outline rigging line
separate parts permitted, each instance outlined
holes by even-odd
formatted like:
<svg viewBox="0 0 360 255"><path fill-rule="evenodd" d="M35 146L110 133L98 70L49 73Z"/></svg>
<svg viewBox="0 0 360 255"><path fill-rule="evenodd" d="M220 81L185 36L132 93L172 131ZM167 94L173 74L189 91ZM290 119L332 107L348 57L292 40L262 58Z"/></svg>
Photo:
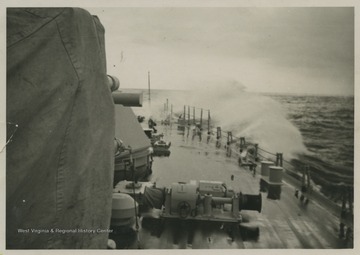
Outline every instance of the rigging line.
<svg viewBox="0 0 360 255"><path fill-rule="evenodd" d="M269 158L262 155L263 154L258 153L258 156L259 154L262 158L267 159Z"/></svg>
<svg viewBox="0 0 360 255"><path fill-rule="evenodd" d="M330 181L326 180L318 173L312 171L311 174L311 176L315 176L316 178L321 179L320 181L324 182L328 185L333 186L341 186L345 185L346 186L353 186L353 184L348 182L349 181L343 178L338 182L336 183L331 183ZM293 169L283 167L284 169L285 170L295 174L299 176L301 176L301 173ZM340 178L342 177L337 177ZM343 183L345 184L340 184ZM312 177L311 179L313 179Z"/></svg>
<svg viewBox="0 0 360 255"><path fill-rule="evenodd" d="M317 177L315 178L322 179L320 180L330 186L348 186L353 187L353 184L351 183L347 183L343 181L336 182L332 183L326 180L318 174L314 172L312 172L311 175Z"/></svg>
<svg viewBox="0 0 360 255"><path fill-rule="evenodd" d="M264 151L265 152L274 156L275 156L277 155L273 153L265 150L259 147L258 146L258 150Z"/></svg>
<svg viewBox="0 0 360 255"><path fill-rule="evenodd" d="M265 157L260 154L257 155L261 157L261 159L267 159Z"/></svg>
<svg viewBox="0 0 360 255"><path fill-rule="evenodd" d="M274 156L275 156L277 155L273 153L263 149L259 147L258 148L258 149L263 151ZM245 144L246 146L251 145L255 145L254 143L246 141ZM242 137L235 136L233 135L231 136L235 139L233 140L239 139ZM228 134L229 131L223 130L221 130L221 133ZM222 138L225 139L227 138Z"/></svg>
<svg viewBox="0 0 360 255"><path fill-rule="evenodd" d="M240 137L233 135L232 134L233 138L240 140L241 137Z"/></svg>
<svg viewBox="0 0 360 255"><path fill-rule="evenodd" d="M262 154L258 153L258 156L265 158Z"/></svg>
<svg viewBox="0 0 360 255"><path fill-rule="evenodd" d="M291 173L298 174L298 172L294 170L287 168L286 169L283 165L283 169L286 171L293 172ZM267 158L261 154L259 152L258 155L264 159L269 159Z"/></svg>
<svg viewBox="0 0 360 255"><path fill-rule="evenodd" d="M240 140L240 137L235 136L232 134L232 136L233 140L237 140L236 139ZM221 130L221 132L226 134L227 135L230 131L232 133L232 131Z"/></svg>
<svg viewBox="0 0 360 255"><path fill-rule="evenodd" d="M336 178L342 178L343 180L348 179L353 179L353 176L349 176L343 175L340 173L329 173L325 172L329 178L329 175L334 176ZM319 171L324 172L324 171L320 170L322 169L317 168L310 164L308 164L302 163L302 166L307 165L310 167L311 167ZM282 160L286 163L295 169L298 167L295 166L289 162L285 160ZM314 171L309 169L311 173L317 173ZM293 170L294 171L298 172L299 171Z"/></svg>
<svg viewBox="0 0 360 255"><path fill-rule="evenodd" d="M293 166L294 167L295 167L292 163L284 159L283 158L283 162L285 162ZM304 162L303 164L305 164Z"/></svg>
<svg viewBox="0 0 360 255"><path fill-rule="evenodd" d="M245 145L247 146L251 145L249 146L255 146L255 143L249 142L245 142Z"/></svg>
<svg viewBox="0 0 360 255"><path fill-rule="evenodd" d="M287 161L283 159L283 163L286 163L293 168L296 169L297 167L288 161ZM303 163L301 163L304 165L307 165Z"/></svg>
<svg viewBox="0 0 360 255"><path fill-rule="evenodd" d="M259 147L258 146L258 150L260 150L269 154L273 156L275 156L277 155L273 153L263 149ZM299 172L293 169L283 167L285 168L283 169L293 173L298 174ZM292 163L288 161L283 159L283 163L284 162L288 164L293 168L297 168ZM269 159L268 158L258 152L258 155L265 159ZM228 134L229 131L223 130L221 130L221 133L226 134ZM237 155L241 155L239 153L232 148L231 150ZM246 142L245 145L254 145L254 144L250 142ZM228 138L222 135L221 140L225 140ZM233 135L231 136L236 139L240 139L241 138ZM216 131L218 130L214 128L211 130Z"/></svg>
<svg viewBox="0 0 360 255"><path fill-rule="evenodd" d="M274 156L276 156L277 155L273 153L263 149L258 146L258 150L260 150ZM287 163L294 168L297 168L292 163L288 161L283 159L284 160L282 161ZM195 107L195 109L201 109L210 111L210 109L207 109ZM245 145L255 145L252 143L246 142ZM262 155L258 152L258 156L259 155L263 158L267 159L266 157ZM222 130L221 129L221 133L228 133L228 131ZM306 165L313 166L311 167L318 169L312 165L307 164L303 163L301 164ZM239 139L239 137L233 135L232 137L236 139ZM218 131L214 128L210 129L213 131ZM223 139L227 139L224 137L220 138ZM294 171L297 173L299 173L296 170ZM289 169L286 170L290 171Z"/></svg>
<svg viewBox="0 0 360 255"><path fill-rule="evenodd" d="M342 181L343 182L352 182L354 181L353 178L344 176L334 175L327 175L327 178L330 179L338 179ZM314 174L319 176L323 174L322 173L318 173L318 172L313 171L311 172L312 176Z"/></svg>
<svg viewBox="0 0 360 255"><path fill-rule="evenodd" d="M295 174L301 174L301 171L296 170L297 168L297 167L288 162L283 160L285 163L289 164L291 168L283 166L284 170L291 172ZM302 164L305 165L307 164Z"/></svg>
<svg viewBox="0 0 360 255"><path fill-rule="evenodd" d="M294 174L299 175L300 173L295 170L289 168L285 168L283 165L283 169L286 171L290 172Z"/></svg>
<svg viewBox="0 0 360 255"><path fill-rule="evenodd" d="M232 134L232 136L234 139L234 140L238 139L239 141L241 137L237 136L236 136ZM228 132L233 132L231 131L221 130L222 133L228 134ZM248 142L244 143L247 145L254 145L254 143Z"/></svg>
<svg viewBox="0 0 360 255"><path fill-rule="evenodd" d="M262 147L258 147L258 149L267 153L272 154L272 153L266 150L261 148Z"/></svg>

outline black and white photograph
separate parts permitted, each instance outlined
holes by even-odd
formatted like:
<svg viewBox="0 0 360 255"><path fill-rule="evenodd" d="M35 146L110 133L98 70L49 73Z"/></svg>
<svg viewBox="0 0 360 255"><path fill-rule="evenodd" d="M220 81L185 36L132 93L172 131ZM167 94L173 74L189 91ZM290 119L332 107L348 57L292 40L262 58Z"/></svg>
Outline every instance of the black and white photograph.
<svg viewBox="0 0 360 255"><path fill-rule="evenodd" d="M152 252L170 250L233 252L257 251L261 254L273 250L312 250L321 253L334 250L346 254L355 254L357 235L355 173L358 124L355 107L359 89L356 85L356 31L359 12L355 1L309 1L304 3L288 1L171 1L63 1L62 4L9 2L2 8L3 62L1 146L0 161L4 170L0 178L3 187L0 254L54 250L66 253L72 250L97 250L103 252L146 250Z"/></svg>

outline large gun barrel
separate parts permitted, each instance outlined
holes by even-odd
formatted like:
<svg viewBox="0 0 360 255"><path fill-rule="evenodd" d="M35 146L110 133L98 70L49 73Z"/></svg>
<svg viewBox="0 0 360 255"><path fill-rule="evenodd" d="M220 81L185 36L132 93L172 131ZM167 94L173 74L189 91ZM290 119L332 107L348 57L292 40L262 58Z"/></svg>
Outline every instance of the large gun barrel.
<svg viewBox="0 0 360 255"><path fill-rule="evenodd" d="M141 107L142 105L142 93L125 93L117 91L115 90L118 90L120 86L120 82L118 78L114 76L108 75L107 76L108 80L108 84L107 84L109 88L112 93L113 100L115 104L120 104L124 106L135 107Z"/></svg>
<svg viewBox="0 0 360 255"><path fill-rule="evenodd" d="M142 93L127 93L117 92L113 92L112 95L113 99L115 104L121 104L124 106L129 106L136 107L134 106L141 107L142 105Z"/></svg>

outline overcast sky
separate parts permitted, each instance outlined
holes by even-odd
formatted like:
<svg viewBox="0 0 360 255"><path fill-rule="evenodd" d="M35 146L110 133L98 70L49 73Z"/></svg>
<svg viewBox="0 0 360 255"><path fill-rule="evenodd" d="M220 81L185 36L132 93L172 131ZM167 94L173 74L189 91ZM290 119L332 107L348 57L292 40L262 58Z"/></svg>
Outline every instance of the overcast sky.
<svg viewBox="0 0 360 255"><path fill-rule="evenodd" d="M233 83L245 87L247 91L260 92L305 93L354 95L354 9L350 7L345 8L333 7L255 8L232 7L228 8L223 7L207 8L200 7L184 8L154 8L86 8L93 14L98 16L105 28L108 73L118 76L122 88L147 88L147 72L151 71L151 84L153 88L170 89L188 89L206 84L218 84Z"/></svg>

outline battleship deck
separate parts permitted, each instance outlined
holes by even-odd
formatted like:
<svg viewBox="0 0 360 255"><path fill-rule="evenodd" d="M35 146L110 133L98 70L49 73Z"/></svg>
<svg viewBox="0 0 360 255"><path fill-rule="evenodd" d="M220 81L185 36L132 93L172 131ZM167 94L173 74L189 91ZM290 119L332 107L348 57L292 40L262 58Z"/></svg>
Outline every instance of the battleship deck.
<svg viewBox="0 0 360 255"><path fill-rule="evenodd" d="M338 237L339 233L339 218L334 215L332 211L326 209L316 202L312 200L306 205L294 196L296 188L289 183L284 181L282 186L281 199L277 200L268 199L266 193L262 193L262 212L248 211L241 211L245 224L252 226L259 226L260 232L258 239L246 239L236 231L232 241L222 223L213 222L197 222L186 220L167 220L164 224L164 229L159 237L144 228L139 229L139 238L142 248L149 249L165 249L182 248L205 249L270 248L350 248L352 244ZM170 186L173 182L197 180L223 181L235 191L250 194L259 194L259 186L260 178L258 169L255 175L248 168L240 167L235 159L226 157L226 151L221 148L215 148L214 143L206 144L206 136L201 143L198 137L193 138L186 133L182 135L174 127L164 126L158 132L164 132L166 141L171 141L171 157L154 157L152 180L158 186Z"/></svg>

